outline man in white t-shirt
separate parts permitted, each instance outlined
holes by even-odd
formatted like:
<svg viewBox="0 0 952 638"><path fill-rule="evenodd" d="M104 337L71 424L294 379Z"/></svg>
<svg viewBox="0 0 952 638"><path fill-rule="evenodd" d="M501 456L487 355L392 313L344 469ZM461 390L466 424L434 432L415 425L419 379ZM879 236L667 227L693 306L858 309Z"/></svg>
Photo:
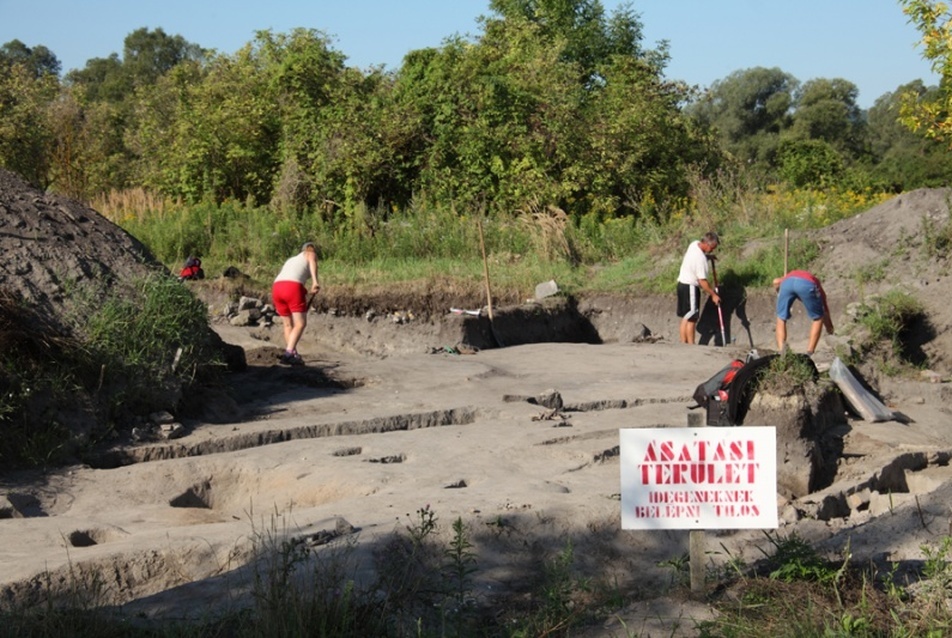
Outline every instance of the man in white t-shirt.
<svg viewBox="0 0 952 638"><path fill-rule="evenodd" d="M708 232L702 238L691 243L684 255L678 277L677 292L677 316L681 318L679 330L680 334L680 342L691 344L695 343L696 326L700 313L700 298L702 290L708 294L715 305L720 305L721 301L720 297L708 281L708 257L717 247L720 241L716 232Z"/></svg>

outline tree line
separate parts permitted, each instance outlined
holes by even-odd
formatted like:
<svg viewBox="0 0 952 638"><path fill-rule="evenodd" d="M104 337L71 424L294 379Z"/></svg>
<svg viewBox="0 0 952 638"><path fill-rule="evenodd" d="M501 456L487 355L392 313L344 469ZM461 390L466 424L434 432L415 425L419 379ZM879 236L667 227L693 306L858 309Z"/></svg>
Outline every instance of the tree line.
<svg viewBox="0 0 952 638"><path fill-rule="evenodd" d="M107 192L141 188L188 203L233 201L344 218L407 209L423 204L490 215L554 206L576 217L661 217L690 199L693 179L737 175L756 188L791 187L868 189L892 192L947 184L952 171L952 155L902 105L931 103L941 91L916 79L878 98L868 111L857 106L858 88L846 79L813 79L803 82L778 68L754 67L737 71L703 90L665 76L670 57L665 41L646 49L641 19L628 3L607 14L599 0L491 0L477 37L448 36L439 47L410 51L396 70L352 68L324 33L308 28L282 33L262 31L234 54L220 54L158 29L139 29L126 36L122 53L95 59L64 75L52 50L14 40L0 47L0 166L14 170L38 186L88 201Z"/></svg>

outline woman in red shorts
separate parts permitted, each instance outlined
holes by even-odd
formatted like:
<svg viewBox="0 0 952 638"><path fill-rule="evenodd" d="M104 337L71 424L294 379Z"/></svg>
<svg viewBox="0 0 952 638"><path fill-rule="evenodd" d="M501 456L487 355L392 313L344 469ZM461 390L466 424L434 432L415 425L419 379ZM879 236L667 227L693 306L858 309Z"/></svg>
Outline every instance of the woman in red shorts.
<svg viewBox="0 0 952 638"><path fill-rule="evenodd" d="M303 245L301 252L286 261L274 281L272 288L272 299L276 312L282 318L286 351L279 357L282 363L301 365L303 361L296 349L307 323L307 299L308 289L304 286L310 277L311 282L310 293L315 294L319 291L317 250L313 243L308 242Z"/></svg>

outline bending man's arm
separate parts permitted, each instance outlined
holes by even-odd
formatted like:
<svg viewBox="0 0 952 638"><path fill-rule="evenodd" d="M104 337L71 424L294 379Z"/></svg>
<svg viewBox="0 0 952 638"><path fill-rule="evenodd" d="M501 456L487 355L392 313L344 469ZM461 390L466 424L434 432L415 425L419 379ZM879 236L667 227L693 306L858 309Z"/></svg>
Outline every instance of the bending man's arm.
<svg viewBox="0 0 952 638"><path fill-rule="evenodd" d="M699 279L698 282L700 288L708 294L711 298L715 305L720 305L720 297L713 288L710 284L707 279Z"/></svg>

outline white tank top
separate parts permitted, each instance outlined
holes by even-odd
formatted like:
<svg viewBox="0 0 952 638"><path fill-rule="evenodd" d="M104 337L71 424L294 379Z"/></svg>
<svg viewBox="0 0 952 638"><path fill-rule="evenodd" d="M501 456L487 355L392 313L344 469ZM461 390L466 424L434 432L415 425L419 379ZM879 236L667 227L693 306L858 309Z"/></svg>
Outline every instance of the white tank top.
<svg viewBox="0 0 952 638"><path fill-rule="evenodd" d="M306 255L303 251L297 255L290 258L286 261L274 281L295 281L303 285L309 278L310 272Z"/></svg>

